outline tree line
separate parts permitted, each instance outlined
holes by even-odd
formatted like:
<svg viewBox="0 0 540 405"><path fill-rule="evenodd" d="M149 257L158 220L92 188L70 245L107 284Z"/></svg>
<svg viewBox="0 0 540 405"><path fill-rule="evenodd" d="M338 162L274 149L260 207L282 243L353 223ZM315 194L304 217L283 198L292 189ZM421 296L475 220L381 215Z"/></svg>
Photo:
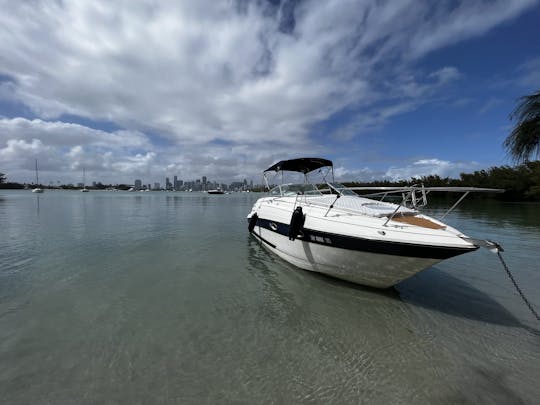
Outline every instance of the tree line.
<svg viewBox="0 0 540 405"><path fill-rule="evenodd" d="M481 170L470 173L461 173L459 178L441 177L438 175L431 175L412 178L408 180L394 181L387 180L367 182L348 182L344 184L349 187L404 187L414 185L423 185L426 187L471 187L505 189L505 192L500 194L474 194L480 198L494 198L509 201L540 201L540 161L531 161L514 167L506 166L493 167L486 170Z"/></svg>
<svg viewBox="0 0 540 405"><path fill-rule="evenodd" d="M17 189L34 188L39 187L45 189L53 189L76 190L80 190L82 187L71 184L65 184L54 186L47 186L42 184L28 183L8 182L7 177L4 173L0 173L0 189ZM98 182L94 185L90 186L86 186L86 188L96 190L116 189L119 190L127 190L133 186L126 184L103 184L100 182Z"/></svg>

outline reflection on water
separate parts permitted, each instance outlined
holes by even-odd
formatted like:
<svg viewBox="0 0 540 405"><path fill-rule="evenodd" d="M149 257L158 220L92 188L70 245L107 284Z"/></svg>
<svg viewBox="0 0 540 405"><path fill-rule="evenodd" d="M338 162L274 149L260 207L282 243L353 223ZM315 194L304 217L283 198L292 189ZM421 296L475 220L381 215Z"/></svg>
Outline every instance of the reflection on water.
<svg viewBox="0 0 540 405"><path fill-rule="evenodd" d="M39 216L40 208L40 203L39 205L40 199L40 198L39 194L36 194L36 212L37 216Z"/></svg>
<svg viewBox="0 0 540 405"><path fill-rule="evenodd" d="M295 268L264 249L248 232L245 218L257 194L208 195L197 193L160 193L52 192L37 196L21 191L0 194L0 390L3 403L360 403L533 403L540 395L536 382L540 374L540 337L538 329L510 285L494 255L480 251L446 261L388 290L370 289ZM483 207L475 203L451 214L447 221L474 237L490 237L503 243L507 261L534 304L538 306L540 276L532 264L540 261L540 229L532 208L497 203Z"/></svg>
<svg viewBox="0 0 540 405"><path fill-rule="evenodd" d="M431 310L435 310L446 314L478 321L513 327L518 327L522 326L521 322L512 314L486 293L455 277L446 272L441 271L436 268L432 268L420 276L414 277L399 284L396 288L404 301L410 304L424 307Z"/></svg>
<svg viewBox="0 0 540 405"><path fill-rule="evenodd" d="M337 285L344 290L351 289L370 296L377 296L400 301L450 315L479 321L512 327L526 327L513 314L487 294L478 289L446 272L433 268L419 276L406 280L394 287L383 290L354 284L320 274L297 269L286 263L281 264L292 268L288 271L300 272L304 278L318 278L328 285ZM275 274L265 263L270 259L266 256L271 254L263 250L259 242L250 238L250 262L259 275L276 291L280 291L280 287L276 285ZM252 247L255 243L257 248Z"/></svg>

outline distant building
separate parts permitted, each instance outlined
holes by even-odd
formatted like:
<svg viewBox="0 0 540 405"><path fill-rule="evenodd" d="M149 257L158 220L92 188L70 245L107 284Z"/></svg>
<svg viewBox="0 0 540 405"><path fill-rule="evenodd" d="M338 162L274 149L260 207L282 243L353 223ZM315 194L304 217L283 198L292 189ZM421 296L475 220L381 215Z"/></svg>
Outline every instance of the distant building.
<svg viewBox="0 0 540 405"><path fill-rule="evenodd" d="M155 182L154 185L153 191L154 190L160 190L160 184L159 182Z"/></svg>
<svg viewBox="0 0 540 405"><path fill-rule="evenodd" d="M234 182L230 184L230 189L235 191L239 191L242 190L243 186L243 183L241 182Z"/></svg>
<svg viewBox="0 0 540 405"><path fill-rule="evenodd" d="M142 181L140 179L136 179L134 183L134 188L138 190L142 188Z"/></svg>

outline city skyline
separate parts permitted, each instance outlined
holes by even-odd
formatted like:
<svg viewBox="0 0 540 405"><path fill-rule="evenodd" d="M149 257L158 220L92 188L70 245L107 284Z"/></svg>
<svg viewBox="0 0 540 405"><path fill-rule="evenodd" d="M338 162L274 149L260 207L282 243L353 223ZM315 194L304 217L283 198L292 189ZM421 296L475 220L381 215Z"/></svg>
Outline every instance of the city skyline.
<svg viewBox="0 0 540 405"><path fill-rule="evenodd" d="M241 191L250 190L256 187L262 187L261 183L254 186L253 180L244 179L243 181L227 183L207 179L207 175L197 179L192 179L188 180L178 179L178 176L173 176L173 182L170 182L170 177L165 175L163 184L160 182L147 182L142 179L135 179L131 182L113 182L107 183L97 180L91 180L85 183L81 182L71 182L51 181L47 183L40 180L39 184L48 187L65 187L82 188L86 185L89 188L98 188L112 186L121 186L132 187L136 190L145 190L143 189L156 190L185 191L206 191L211 189L220 188L226 191L228 190ZM15 182L5 176L6 182L19 184L20 186L27 185L35 185L35 179L28 182Z"/></svg>
<svg viewBox="0 0 540 405"><path fill-rule="evenodd" d="M241 182L234 182L230 183L208 180L206 176L203 176L199 179L186 180L186 181L177 178L179 176L173 176L173 182L170 182L170 177L165 177L165 182L163 187L160 182L146 183L140 179L135 179L132 186L137 190L144 189L154 190L159 189L159 190L182 191L207 191L213 189L233 190L237 191L244 190L250 190L254 188L253 180L248 181L246 178Z"/></svg>

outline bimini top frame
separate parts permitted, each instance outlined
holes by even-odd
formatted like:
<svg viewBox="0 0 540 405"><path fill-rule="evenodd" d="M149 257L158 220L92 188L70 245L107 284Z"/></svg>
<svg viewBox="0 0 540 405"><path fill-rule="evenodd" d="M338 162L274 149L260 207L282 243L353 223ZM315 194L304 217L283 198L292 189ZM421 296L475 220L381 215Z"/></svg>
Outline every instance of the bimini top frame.
<svg viewBox="0 0 540 405"><path fill-rule="evenodd" d="M271 166L263 172L265 182L268 189L270 188L266 174L268 172L281 172L286 171L299 172L304 174L304 178L306 183L308 182L307 178L307 174L321 168L328 167L332 175L332 181L334 181L333 165L332 161L322 158L296 158L298 159L283 160L276 163ZM324 177L326 178L327 173Z"/></svg>
<svg viewBox="0 0 540 405"><path fill-rule="evenodd" d="M427 205L427 195L431 192L450 192L463 193L459 199L438 219L442 220L460 204L467 195L472 192L502 193L506 190L501 189L466 187L428 187L413 185L415 186L403 187L352 187L348 190L361 191L376 191L375 193L363 194L362 197L373 198L379 197L382 202L388 194L402 194L402 202L398 205L407 207L408 203L412 209L419 209ZM394 216L398 209L389 217L389 221Z"/></svg>

